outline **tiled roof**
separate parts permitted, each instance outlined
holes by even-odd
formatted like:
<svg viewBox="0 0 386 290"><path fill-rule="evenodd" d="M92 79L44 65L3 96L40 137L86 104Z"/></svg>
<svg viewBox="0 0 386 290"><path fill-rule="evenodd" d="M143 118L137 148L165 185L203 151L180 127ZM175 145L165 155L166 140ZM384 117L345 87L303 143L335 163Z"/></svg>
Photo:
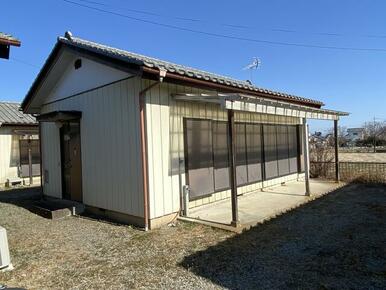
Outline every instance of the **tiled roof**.
<svg viewBox="0 0 386 290"><path fill-rule="evenodd" d="M18 46L20 45L20 41L16 38L11 35L6 33L0 32L0 42L4 42L14 45L18 45Z"/></svg>
<svg viewBox="0 0 386 290"><path fill-rule="evenodd" d="M322 102L285 93L270 90L254 86L245 81L238 80L224 76L193 68L173 63L135 53L119 49L93 42L76 37L70 36L68 33L66 37L59 37L57 41L70 45L110 57L122 60L126 62L145 66L151 68L164 69L168 72L197 79L211 82L248 90L253 92L262 93L291 100L299 101L321 106Z"/></svg>
<svg viewBox="0 0 386 290"><path fill-rule="evenodd" d="M23 112L19 111L20 104L18 103L6 102L0 102L0 127L2 124L13 125L30 125L37 124L36 118L29 114L23 114Z"/></svg>

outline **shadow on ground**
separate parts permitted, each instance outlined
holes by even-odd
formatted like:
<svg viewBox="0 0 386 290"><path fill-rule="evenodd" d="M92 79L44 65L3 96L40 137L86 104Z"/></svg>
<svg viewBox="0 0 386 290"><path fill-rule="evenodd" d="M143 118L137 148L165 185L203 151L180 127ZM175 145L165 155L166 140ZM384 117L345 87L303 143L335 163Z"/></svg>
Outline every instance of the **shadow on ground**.
<svg viewBox="0 0 386 290"><path fill-rule="evenodd" d="M27 203L32 200L36 200L41 198L41 187L39 186L34 186L32 187L20 187L7 189L5 188L0 188L0 202L7 203L17 204L18 203L23 203L24 200Z"/></svg>
<svg viewBox="0 0 386 290"><path fill-rule="evenodd" d="M218 244L184 258L180 266L220 286L232 289L276 289L280 288L323 289L336 288L340 289L359 288L386 289L386 185L351 184L266 223Z"/></svg>
<svg viewBox="0 0 386 290"><path fill-rule="evenodd" d="M0 189L0 202L2 203L6 203L11 204L22 207L28 210L31 210L33 202L41 199L41 187L39 186L35 186L33 187L22 187L20 188Z"/></svg>

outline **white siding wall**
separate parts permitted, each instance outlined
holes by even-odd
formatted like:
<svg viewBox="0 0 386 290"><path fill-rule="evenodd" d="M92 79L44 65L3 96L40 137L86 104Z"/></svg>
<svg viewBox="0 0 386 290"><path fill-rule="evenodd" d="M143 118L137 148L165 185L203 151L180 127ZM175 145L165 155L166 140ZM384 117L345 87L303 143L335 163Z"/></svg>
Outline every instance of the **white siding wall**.
<svg viewBox="0 0 386 290"><path fill-rule="evenodd" d="M140 80L137 77L125 80L63 100L42 107L42 113L59 110L75 110L82 111L81 126L81 142L83 189L83 202L88 205L137 216L143 216L143 190L141 172L139 118L139 98ZM48 184L45 184L45 193L56 197L61 188L59 132L59 127L54 124L43 124L42 136L43 142L43 157L44 169L48 171L49 177Z"/></svg>
<svg viewBox="0 0 386 290"><path fill-rule="evenodd" d="M193 88L165 83L154 87L146 93L146 105L148 154L150 208L150 217L155 218L175 212L179 211L180 207L180 190L185 183L184 145L183 132L183 117L204 118L218 120L227 120L227 114L225 110L220 109L219 105L188 102L176 102L171 96L172 93L204 93L205 91ZM263 114L245 113L235 112L235 121L244 121L260 123L293 124L300 124L301 119L293 117L278 116ZM229 196L229 191L225 191L217 193L211 197L195 201L191 206L196 206L203 203L212 202ZM261 188L262 184L258 183L238 188L238 193L244 193ZM153 82L142 79L142 89L147 87ZM294 179L297 179L297 174L290 177ZM283 181L278 179L279 182Z"/></svg>
<svg viewBox="0 0 386 290"><path fill-rule="evenodd" d="M19 137L15 135L12 135L12 128L0 128L0 184L4 184L8 178L14 178L18 177L19 152Z"/></svg>
<svg viewBox="0 0 386 290"><path fill-rule="evenodd" d="M72 60L48 96L44 101L44 103L50 102L95 88L119 80L123 79L129 76L127 73L98 63L85 58L81 58L73 56ZM81 59L82 63L82 67L76 70L73 65L76 59Z"/></svg>
<svg viewBox="0 0 386 290"><path fill-rule="evenodd" d="M59 130L58 126L54 123L41 123L41 140L42 160L43 168L42 166L43 180L43 188L44 194L50 196L60 198L62 197L61 169L60 147Z"/></svg>

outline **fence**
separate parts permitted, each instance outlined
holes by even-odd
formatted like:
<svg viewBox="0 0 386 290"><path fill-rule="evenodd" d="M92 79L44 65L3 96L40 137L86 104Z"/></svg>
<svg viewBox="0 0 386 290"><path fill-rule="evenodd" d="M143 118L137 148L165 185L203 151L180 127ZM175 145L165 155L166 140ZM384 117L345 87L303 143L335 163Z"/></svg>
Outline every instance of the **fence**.
<svg viewBox="0 0 386 290"><path fill-rule="evenodd" d="M373 153L374 151L374 147L340 147L339 150L340 152L345 153ZM386 153L386 146L377 146L376 148L376 152L379 153Z"/></svg>
<svg viewBox="0 0 386 290"><path fill-rule="evenodd" d="M386 183L386 163L374 162L339 162L340 179L343 181L351 181L356 180L362 182L379 182ZM310 162L310 175L315 178L320 177L330 179L335 179L335 162Z"/></svg>

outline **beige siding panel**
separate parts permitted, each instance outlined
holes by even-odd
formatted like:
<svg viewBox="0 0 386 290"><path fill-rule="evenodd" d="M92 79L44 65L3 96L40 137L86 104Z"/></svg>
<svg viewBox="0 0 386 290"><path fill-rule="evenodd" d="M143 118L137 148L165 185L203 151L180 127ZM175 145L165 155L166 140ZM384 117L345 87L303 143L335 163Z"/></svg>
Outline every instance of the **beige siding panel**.
<svg viewBox="0 0 386 290"><path fill-rule="evenodd" d="M83 189L83 200L85 204L92 206L137 216L143 216L143 190L141 172L139 121L139 104L138 99L140 86L138 78L131 78L67 99L61 100L43 107L44 113L56 110L77 110L82 111L81 126L81 138ZM59 141L59 128L54 124L51 130L55 130L56 138ZM54 147L60 147L56 144L43 150L49 152ZM60 161L60 153L58 157Z"/></svg>
<svg viewBox="0 0 386 290"><path fill-rule="evenodd" d="M186 102L176 101L171 97L171 93L208 93L209 91L195 88L165 83L162 83L154 87L146 93L147 142L148 158L150 218L155 218L175 212L179 211L180 207L180 193L185 182L184 145L183 132L183 121L184 117L220 120L227 121L227 114L226 110L221 109L219 105L194 102ZM258 123L268 123L299 124L301 119L292 117L279 117L246 112L235 112L235 120L240 121ZM190 204L195 206L205 203L217 201L226 198L230 196L230 190L219 192L209 197L197 200ZM238 189L239 193L246 193L261 188L261 182L254 185L249 185ZM146 80L142 80L142 88L145 88L154 82Z"/></svg>
<svg viewBox="0 0 386 290"><path fill-rule="evenodd" d="M27 138L15 134L14 131L16 129L20 130L27 129L31 129L28 127L22 127L18 126L16 127L0 127L0 185L3 186L7 181L7 179L19 178L19 171L18 169L20 165L20 154L19 141L23 138ZM36 184L40 181L40 176L38 177L33 177L33 183ZM29 178L21 178L24 182L29 183ZM33 135L31 139L38 139L38 135Z"/></svg>
<svg viewBox="0 0 386 290"><path fill-rule="evenodd" d="M12 135L12 128L0 128L0 184L4 184L8 178L18 178L19 153L19 137L16 135Z"/></svg>

